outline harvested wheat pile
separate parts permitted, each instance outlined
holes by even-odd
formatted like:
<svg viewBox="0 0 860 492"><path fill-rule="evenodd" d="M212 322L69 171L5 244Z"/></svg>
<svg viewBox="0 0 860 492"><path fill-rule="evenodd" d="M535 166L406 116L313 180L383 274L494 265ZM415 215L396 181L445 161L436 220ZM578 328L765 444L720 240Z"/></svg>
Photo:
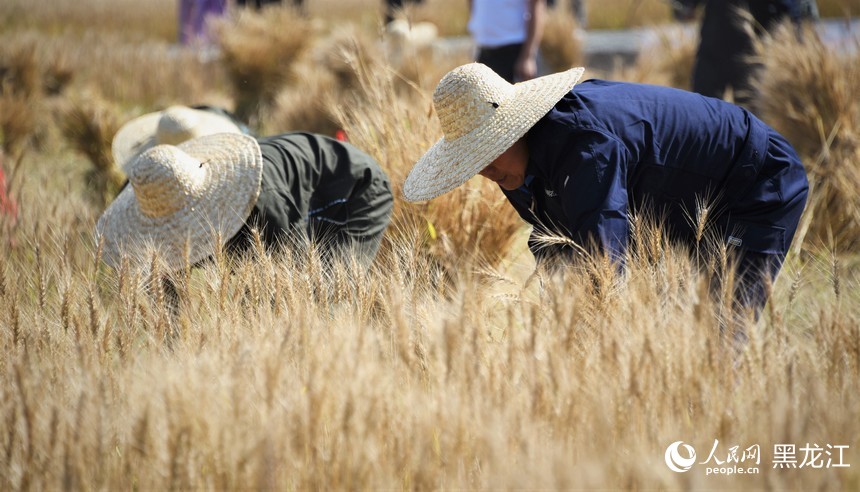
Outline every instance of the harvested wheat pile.
<svg viewBox="0 0 860 492"><path fill-rule="evenodd" d="M804 159L812 190L797 244L801 244L804 237L813 244L822 244L844 251L853 251L860 242L860 164L860 46L860 38L856 39L857 49L840 51L828 46L809 28L799 35L787 24L777 31L772 38L762 40L757 47L759 61L763 67L759 83L763 118L792 143Z"/></svg>

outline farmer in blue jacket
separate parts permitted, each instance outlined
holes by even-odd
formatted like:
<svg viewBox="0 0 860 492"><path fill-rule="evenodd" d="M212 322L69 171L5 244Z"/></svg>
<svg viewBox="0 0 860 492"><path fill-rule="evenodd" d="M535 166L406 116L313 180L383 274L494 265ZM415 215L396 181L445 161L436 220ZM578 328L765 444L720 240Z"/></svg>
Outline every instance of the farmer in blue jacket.
<svg viewBox="0 0 860 492"><path fill-rule="evenodd" d="M710 97L670 88L590 79L576 85L585 69L577 68L512 85L481 64L473 63L453 69L441 80L432 97L445 135L416 163L403 185L406 200L427 200L454 189L477 173L498 183L520 216L535 227L529 246L539 261L551 250L533 239L536 233L562 234L584 249L592 244L622 265L630 233L629 219L632 212L648 209L665 218L665 226L673 238L693 245L697 235L689 216L696 214L697 202L710 201L710 215L727 244L738 253L741 288L736 300L758 311L767 299L767 283L775 279L790 245L806 201L808 186L804 168L789 142L743 108ZM574 256L579 248L568 248L560 254Z"/></svg>

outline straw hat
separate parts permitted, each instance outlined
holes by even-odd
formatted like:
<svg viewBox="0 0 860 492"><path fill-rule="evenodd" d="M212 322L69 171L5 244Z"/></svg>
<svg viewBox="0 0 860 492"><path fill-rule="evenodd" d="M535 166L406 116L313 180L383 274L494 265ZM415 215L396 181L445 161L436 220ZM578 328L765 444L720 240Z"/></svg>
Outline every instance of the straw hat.
<svg viewBox="0 0 860 492"><path fill-rule="evenodd" d="M129 121L118 130L112 142L112 151L115 162L128 174L128 167L137 155L158 144L176 145L190 139L217 133L242 133L241 129L227 117L210 111L194 109L186 106L171 106L162 111L146 114Z"/></svg>
<svg viewBox="0 0 860 492"><path fill-rule="evenodd" d="M171 270L178 270L187 263L192 264L213 254L218 246L215 240L219 233L222 245L240 229L256 201L260 192L262 171L262 154L257 141L251 137L239 134L216 134L191 140L178 145L158 145L143 152L129 165L129 184L101 216L96 227L97 240L102 241L104 261L114 267L119 266L122 253L135 260L145 259L148 248L155 248Z"/></svg>
<svg viewBox="0 0 860 492"><path fill-rule="evenodd" d="M444 76L434 91L433 102L441 124L443 137L420 158L407 177L403 187L404 198L409 201L429 200L455 188L477 174L528 132L581 78L585 68L577 68L511 85L484 64L471 63L456 68Z"/></svg>

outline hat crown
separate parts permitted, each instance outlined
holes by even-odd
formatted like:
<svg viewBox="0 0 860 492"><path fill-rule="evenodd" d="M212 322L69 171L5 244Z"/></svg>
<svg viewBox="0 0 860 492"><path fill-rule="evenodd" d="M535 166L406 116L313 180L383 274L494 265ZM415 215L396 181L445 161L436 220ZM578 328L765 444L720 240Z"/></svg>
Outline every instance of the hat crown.
<svg viewBox="0 0 860 492"><path fill-rule="evenodd" d="M132 163L129 176L129 181L134 191L141 213L151 218L165 217L175 213L187 206L195 197L205 176L202 163L175 146L159 145L148 150L142 154Z"/></svg>
<svg viewBox="0 0 860 492"><path fill-rule="evenodd" d="M160 118L159 118L155 134L155 139L158 144L164 144L177 145L196 136L194 130L199 124L199 118L195 110L184 106L171 106L163 111Z"/></svg>
<svg viewBox="0 0 860 492"><path fill-rule="evenodd" d="M481 127L494 116L498 108L514 94L514 87L487 66L479 63L472 63L458 67L447 74L439 83L433 95L434 106L439 118L445 140L455 140Z"/></svg>

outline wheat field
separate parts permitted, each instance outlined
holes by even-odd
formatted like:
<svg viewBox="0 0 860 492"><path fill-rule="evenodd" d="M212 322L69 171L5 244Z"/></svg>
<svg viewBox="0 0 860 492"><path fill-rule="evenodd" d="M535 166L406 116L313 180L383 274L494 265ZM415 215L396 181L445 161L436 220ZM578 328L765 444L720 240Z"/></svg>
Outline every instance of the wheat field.
<svg viewBox="0 0 860 492"><path fill-rule="evenodd" d="M171 273L179 296L174 303L154 277L161 269L158 255L111 270L101 262L93 225L124 179L109 156L111 135L128 118L172 104L215 104L243 111L262 133L302 129L329 133L338 128L381 162L397 191L413 162L441 135L429 95L442 74L469 58L415 46L395 63L381 38L381 4L365 1L308 0L306 16L286 9L232 16L217 27L220 55L212 58L176 45L175 2L7 0L0 7L0 128L5 194L15 199L18 211L0 210L0 490L326 489L749 489L856 490L860 487L860 260L854 248L860 233L860 81L858 52L834 52L810 33L801 44L787 31L760 47L765 75L761 85L765 119L795 141L815 186L798 237L761 319L739 319L750 340L740 349L719 334L731 295L709 296L711 277L725 272L723 264L704 269L644 218L637 218L625 276L597 257L560 273L537 271L525 244L528 233L495 187L478 179L426 205L398 201L376 265L366 272L347 262L326 270L315 256L277 257L260 248L241 259L218 255L204 267ZM670 84L682 80L695 46L686 43L610 74L589 75ZM610 0L592 8L593 23L621 23L657 23L667 20L663 2ZM463 34L465 2L426 0L406 14L436 23L443 34ZM696 450L695 464L685 473L669 469L666 449L680 440ZM267 83L250 92L237 75L250 70ZM818 2L832 12L851 11L851 2ZM797 467L781 466L787 445L794 446Z"/></svg>

